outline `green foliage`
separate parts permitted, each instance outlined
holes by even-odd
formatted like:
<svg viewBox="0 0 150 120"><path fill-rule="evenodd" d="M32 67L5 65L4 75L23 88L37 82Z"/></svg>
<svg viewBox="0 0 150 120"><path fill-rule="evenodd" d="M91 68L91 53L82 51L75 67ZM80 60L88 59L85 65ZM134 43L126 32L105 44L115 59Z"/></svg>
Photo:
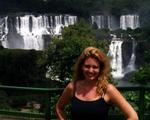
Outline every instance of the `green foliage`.
<svg viewBox="0 0 150 120"><path fill-rule="evenodd" d="M119 37L123 38L125 40L130 40L131 38L131 37L135 39L135 41L139 42L143 42L147 40L146 38L145 40L144 30L141 28L137 28L133 30L134 29L128 28L127 29L127 30L118 29L112 32Z"/></svg>
<svg viewBox="0 0 150 120"><path fill-rule="evenodd" d="M70 80L72 73L72 67L74 64L77 58L86 47L91 46L95 46L103 50L104 51L106 51L106 46L107 48L108 46L108 42L106 41L96 40L96 39L92 30L92 29L89 24L88 24L83 20L81 19L80 21L73 25L68 26L70 27L66 27L62 30L62 34L61 38L58 38L54 37L51 42L48 49L45 52L46 59L45 61L46 63L49 67L49 73L48 73L51 80ZM106 45L107 43L107 46ZM107 49L108 51L108 48Z"/></svg>
<svg viewBox="0 0 150 120"><path fill-rule="evenodd" d="M145 109L149 114L150 112L150 94L148 90L145 95L145 102L146 106L145 104Z"/></svg>
<svg viewBox="0 0 150 120"><path fill-rule="evenodd" d="M150 50L145 50L144 53L144 57L143 55L145 63L148 63L146 64L150 63Z"/></svg>
<svg viewBox="0 0 150 120"><path fill-rule="evenodd" d="M7 103L8 98L9 98L6 93L5 91L0 91L0 108L3 109L10 109L10 107Z"/></svg>
<svg viewBox="0 0 150 120"><path fill-rule="evenodd" d="M96 36L96 39L99 40L110 40L110 35L111 31L108 29L97 29L96 27L96 30L93 26L94 30L93 29L94 33L94 36Z"/></svg>
<svg viewBox="0 0 150 120"><path fill-rule="evenodd" d="M1 49L0 52L0 83L6 85L23 86L28 86L32 85L32 86L36 84L40 81L44 79L45 73L40 70L38 65L37 60L39 57L41 53L33 50L22 50L16 49L12 50L6 49Z"/></svg>
<svg viewBox="0 0 150 120"><path fill-rule="evenodd" d="M84 48L88 46L94 46L96 45L96 41L92 32L92 30L88 24L86 23L84 22L86 21L80 20L82 21L78 21L80 22L76 24L69 27L64 28L64 30L62 32L63 44L64 42L63 47L64 47L62 51L63 53L63 55L68 55L66 56L73 54L73 56L75 56L79 55Z"/></svg>
<svg viewBox="0 0 150 120"><path fill-rule="evenodd" d="M150 80L150 64L148 64L146 65L141 67L136 71L135 72L133 77L132 80L133 81L146 85L145 84L149 85L148 84L150 83L149 78Z"/></svg>
<svg viewBox="0 0 150 120"><path fill-rule="evenodd" d="M140 40L139 43L137 47L137 58L141 64L138 66L140 66L135 72L133 76L132 81L137 82L143 84L147 84L147 86L150 82L149 80L150 78L150 59L149 61L150 57L150 53L149 46L150 48L149 39L150 41L149 34L149 28L145 28L141 30L138 33L139 36L137 38L139 37L138 41L141 38L142 39L140 43Z"/></svg>

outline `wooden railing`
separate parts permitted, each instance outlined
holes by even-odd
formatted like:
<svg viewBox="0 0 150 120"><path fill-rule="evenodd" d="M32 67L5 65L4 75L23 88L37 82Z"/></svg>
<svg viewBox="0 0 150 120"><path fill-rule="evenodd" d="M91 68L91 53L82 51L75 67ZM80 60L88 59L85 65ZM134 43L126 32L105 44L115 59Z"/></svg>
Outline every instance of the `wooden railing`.
<svg viewBox="0 0 150 120"><path fill-rule="evenodd" d="M23 112L11 110L4 110L0 108L0 114L2 115L11 116L15 116L31 118L42 118L46 120L51 120L56 119L56 116L54 114L54 106L56 103L57 98L55 98L55 96L59 97L60 93L62 92L63 88L38 88L26 87L8 86L0 85L0 90L8 92L7 91L11 92L13 91L18 92L22 92L22 93L26 92L33 93L38 95L39 94L46 94L47 97L44 98L45 102L45 107L44 111L39 113L29 112ZM139 93L137 102L138 101L137 105L139 110L138 113L140 120L148 120L150 117L150 112L149 110L145 110L145 104L146 106L145 98L145 94L150 91L150 87L148 86L143 86L139 85L141 86L118 86L117 88L122 92L131 91L135 91ZM119 114L115 114L111 113L110 116L112 120L122 120L124 119L120 117L123 116Z"/></svg>
<svg viewBox="0 0 150 120"><path fill-rule="evenodd" d="M2 90L8 92L22 92L22 93L27 92L35 94L46 94L47 96L48 97L44 98L46 103L45 107L46 105L46 107L44 112L42 113L37 113L33 112L35 113L29 112L23 112L11 110L6 110L0 109L0 113L1 115L14 116L20 117L35 118L45 118L45 120L50 120L50 100L51 96L50 98L51 89L47 88L40 88L24 87L12 86L8 86L0 85L0 90Z"/></svg>

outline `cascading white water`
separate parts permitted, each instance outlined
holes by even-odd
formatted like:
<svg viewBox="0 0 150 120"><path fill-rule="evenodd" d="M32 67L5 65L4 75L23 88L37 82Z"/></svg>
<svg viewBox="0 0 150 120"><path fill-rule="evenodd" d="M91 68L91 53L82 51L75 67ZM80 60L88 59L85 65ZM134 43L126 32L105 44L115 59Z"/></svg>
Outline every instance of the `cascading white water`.
<svg viewBox="0 0 150 120"><path fill-rule="evenodd" d="M119 29L119 19L117 17L113 16L107 16L107 25L108 29L112 31L118 29Z"/></svg>
<svg viewBox="0 0 150 120"><path fill-rule="evenodd" d="M124 71L125 73L125 74L130 72L135 71L136 67L135 69L135 62L136 58L135 51L137 43L136 42L134 38L130 39L132 40L132 53L128 64Z"/></svg>
<svg viewBox="0 0 150 120"><path fill-rule="evenodd" d="M111 63L110 63L112 70L111 75L112 73L113 78L119 78L117 79L124 77L123 63L122 60L122 45L123 41L121 39L114 36L111 41L111 43L109 47L109 51L108 53L111 58Z"/></svg>
<svg viewBox="0 0 150 120"><path fill-rule="evenodd" d="M31 49L40 50L44 49L44 42L43 35L51 35L49 36L56 35L61 35L61 31L64 26L66 26L74 24L77 20L77 16L65 15L53 15L55 16L49 15L41 15L37 16L31 15L26 15L22 16L16 16L15 20L15 24L11 22L12 23L8 23L9 16L5 17L0 17L0 37L1 45L6 48L12 48ZM105 28L105 27L110 29L111 30L117 29L119 25L119 21L113 16L93 15L91 17L92 24L96 24L98 27L98 29ZM120 17L120 27L123 29L125 29L129 27L134 29L135 28L139 27L139 16L137 15L124 15ZM12 34L8 37L8 34L14 30ZM8 27L13 26L16 30ZM10 32L9 28L10 29L12 30ZM14 25L10 25L10 24L14 24ZM17 40L16 38L17 36Z"/></svg>
<svg viewBox="0 0 150 120"><path fill-rule="evenodd" d="M54 35L61 35L61 30L64 26L62 22L62 15L58 16L55 16L55 23L54 32L53 30Z"/></svg>
<svg viewBox="0 0 150 120"><path fill-rule="evenodd" d="M16 17L16 27L17 33L21 35L23 37L24 49L31 49L42 50L44 46L43 43L42 35L45 34L49 34L49 33L46 28L47 28L47 22L46 22L48 18L45 16L40 16L36 17L32 15L25 15L27 16L20 17ZM30 24L33 23L35 24Z"/></svg>
<svg viewBox="0 0 150 120"><path fill-rule="evenodd" d="M15 24L11 22L11 23L8 22L9 16L2 18L0 18L0 31L2 35L0 35L0 42L4 48L15 48L28 49L43 50L44 48L44 42L43 35L50 35L48 36L55 35L61 35L61 31L62 27L67 26L74 24L77 20L77 18L76 16L66 15L57 15L53 16L49 15L41 15L37 16L31 15L26 15L22 16L16 16L12 17L15 18ZM12 24L10 26L15 26L12 28L10 28L9 29L8 24ZM9 40L7 37L9 33L10 35ZM15 43L15 39L18 42L20 43ZM11 29L11 31L8 30ZM11 19L10 21L12 21ZM50 42L50 39L49 40Z"/></svg>
<svg viewBox="0 0 150 120"><path fill-rule="evenodd" d="M65 15L66 16L58 15L60 16L55 16L54 18L54 22L52 17L52 15L50 19L51 23L51 26L52 30L51 31L52 35L61 35L61 32L62 28L66 26L67 28L69 25L73 25L77 20L77 16Z"/></svg>
<svg viewBox="0 0 150 120"><path fill-rule="evenodd" d="M98 28L99 29L104 28L105 21L104 20L104 16L103 15L99 15L93 16L92 14L91 18L92 24L96 24Z"/></svg>
<svg viewBox="0 0 150 120"><path fill-rule="evenodd" d="M77 20L77 17L68 15L65 15L64 18L64 25L68 27L69 25L73 25Z"/></svg>
<svg viewBox="0 0 150 120"><path fill-rule="evenodd" d="M108 15L110 16L98 15L92 15L91 18L91 22L92 24L96 24L98 28L98 29L107 28L111 30L115 30L121 28L121 29L125 29L126 30L128 28L135 29L139 27L140 27L139 15L124 15L120 16L120 17L119 21L118 18L114 16Z"/></svg>
<svg viewBox="0 0 150 120"><path fill-rule="evenodd" d="M140 27L139 16L137 15L122 15L120 18L120 27L121 29L125 29L126 30L128 28L135 29L139 27Z"/></svg>
<svg viewBox="0 0 150 120"><path fill-rule="evenodd" d="M135 71L135 66L136 54L135 56L136 43L134 39L132 38L131 40L133 41L130 41L132 45L132 51L130 52L131 54L128 64L124 67L123 68L123 63L122 50L123 52L122 47L122 45L124 41L122 39L118 38L114 35L112 35L113 37L111 41L111 43L109 47L109 51L108 54L111 58L111 63L110 63L112 70L111 75L112 73L113 78L118 79L119 79L123 78L126 74L131 72L134 71Z"/></svg>
<svg viewBox="0 0 150 120"><path fill-rule="evenodd" d="M7 21L8 17L2 17L4 18L0 18L0 41L3 47L7 48L8 46L7 45L8 43L7 38L8 30L8 26Z"/></svg>

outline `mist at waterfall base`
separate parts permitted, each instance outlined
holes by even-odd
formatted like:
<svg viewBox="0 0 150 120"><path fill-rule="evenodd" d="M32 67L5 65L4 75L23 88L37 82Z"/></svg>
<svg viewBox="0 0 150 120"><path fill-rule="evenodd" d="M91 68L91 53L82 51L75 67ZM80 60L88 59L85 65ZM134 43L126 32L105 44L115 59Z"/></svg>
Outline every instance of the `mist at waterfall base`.
<svg viewBox="0 0 150 120"><path fill-rule="evenodd" d="M1 44L4 48L17 49L15 48L31 50L32 49L39 50L43 50L49 44L51 36L56 35L61 35L61 29L66 26L73 25L76 21L77 23L77 16L67 15L37 15L39 16L31 15L25 15L21 16L1 16L0 19L0 46ZM118 79L119 79L123 78L126 74L135 70L135 57L136 59L135 50L135 43L133 40L127 43L131 43L124 49L123 50L123 46L125 46L126 42L124 42L120 39L115 37L113 37L111 41L109 52L108 54L112 57L111 65L112 69L112 74L113 78ZM127 29L128 27L132 29L138 28L140 26L139 21L139 16L137 15L123 15L118 18L111 16L95 15L91 15L93 16L89 17L91 24L96 24L98 28L98 29L107 28L111 30L115 30L120 28L123 29ZM126 57L124 57L124 53L126 53ZM129 50L129 46L131 46L130 48ZM127 50L128 52L124 52Z"/></svg>

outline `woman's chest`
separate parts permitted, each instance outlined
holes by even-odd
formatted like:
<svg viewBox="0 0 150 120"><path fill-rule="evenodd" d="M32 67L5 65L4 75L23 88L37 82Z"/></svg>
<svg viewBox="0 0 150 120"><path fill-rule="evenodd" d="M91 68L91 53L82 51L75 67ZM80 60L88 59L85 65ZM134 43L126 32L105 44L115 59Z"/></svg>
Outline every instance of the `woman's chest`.
<svg viewBox="0 0 150 120"><path fill-rule="evenodd" d="M75 92L75 96L79 99L85 101L91 101L99 99L101 96L97 94L96 89L97 88L91 89L86 89L82 88L84 89L77 89Z"/></svg>

